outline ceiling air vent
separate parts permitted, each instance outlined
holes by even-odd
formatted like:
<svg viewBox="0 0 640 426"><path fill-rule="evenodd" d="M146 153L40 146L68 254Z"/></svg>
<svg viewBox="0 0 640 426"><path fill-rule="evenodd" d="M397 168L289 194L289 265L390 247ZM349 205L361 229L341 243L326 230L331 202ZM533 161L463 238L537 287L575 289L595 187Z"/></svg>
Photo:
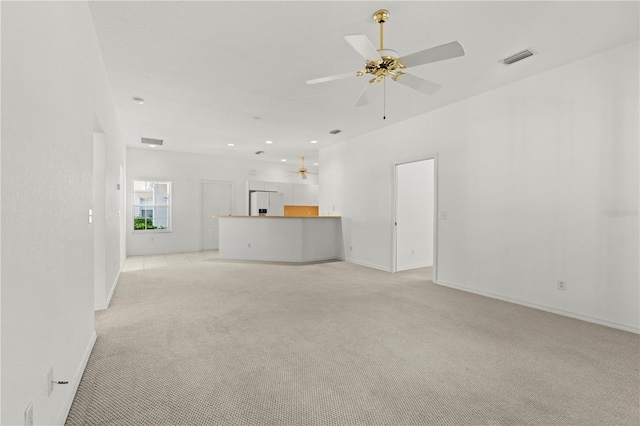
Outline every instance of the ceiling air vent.
<svg viewBox="0 0 640 426"><path fill-rule="evenodd" d="M163 145L163 140L157 139L148 138L142 137L141 139L141 143L151 145L159 146Z"/></svg>
<svg viewBox="0 0 640 426"><path fill-rule="evenodd" d="M265 152L261 150L257 151L254 153L257 155L263 154Z"/></svg>
<svg viewBox="0 0 640 426"><path fill-rule="evenodd" d="M520 52L506 58L501 61L506 65L509 65L519 61L528 57L532 56L533 54L530 50L525 50Z"/></svg>
<svg viewBox="0 0 640 426"><path fill-rule="evenodd" d="M333 129L335 130L332 130L328 133L333 134L334 134L334 135L339 133L342 131L338 129Z"/></svg>

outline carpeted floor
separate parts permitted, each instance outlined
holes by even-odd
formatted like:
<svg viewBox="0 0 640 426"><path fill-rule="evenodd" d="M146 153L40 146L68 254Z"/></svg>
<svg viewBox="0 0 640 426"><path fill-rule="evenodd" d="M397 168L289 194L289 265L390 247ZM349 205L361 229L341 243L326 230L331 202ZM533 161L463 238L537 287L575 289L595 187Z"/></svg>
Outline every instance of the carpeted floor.
<svg viewBox="0 0 640 426"><path fill-rule="evenodd" d="M428 269L391 274L343 262L298 266L209 261L123 273L109 309L98 313L96 323L98 338L67 420L67 425L570 425L639 425L640 336L431 284Z"/></svg>

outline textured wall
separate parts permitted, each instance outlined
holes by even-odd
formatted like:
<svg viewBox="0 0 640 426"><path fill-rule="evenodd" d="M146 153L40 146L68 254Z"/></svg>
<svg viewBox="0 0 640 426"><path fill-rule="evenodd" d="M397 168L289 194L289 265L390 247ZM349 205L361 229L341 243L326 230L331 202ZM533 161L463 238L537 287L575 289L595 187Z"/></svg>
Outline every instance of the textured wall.
<svg viewBox="0 0 640 426"><path fill-rule="evenodd" d="M92 22L86 2L2 2L2 168L2 201L1 362L2 373L1 424L23 424L24 409L32 401L35 424L55 424L63 422L84 364L94 341L93 230L88 221L88 210L92 204L92 144L95 116L102 116L102 125L111 142L120 144L119 157L124 158L122 143L113 138L118 133L116 122L104 113L112 108ZM68 386L56 386L50 397L46 396L47 372L50 367L54 367L54 379L70 381ZM118 148L107 148L107 156L113 155Z"/></svg>
<svg viewBox="0 0 640 426"><path fill-rule="evenodd" d="M354 246L346 255L349 260L389 271L392 246L392 162L438 152L438 210L448 213L447 220L438 222L437 276L440 283L639 332L638 243L638 42L634 42L584 59L332 147L321 149L320 212L336 207L335 214L342 215L345 247ZM556 280L567 280L568 291L557 291ZM368 162L354 161L365 148Z"/></svg>
<svg viewBox="0 0 640 426"><path fill-rule="evenodd" d="M301 178L288 172L298 169L298 165L238 160L213 156L169 152L158 149L135 149L127 148L127 188L131 188L133 179L143 179L172 180L172 233L131 233L130 228L132 222L131 197L127 198L127 255L136 255L196 251L200 250L201 244L201 181L219 181L232 182L234 187L234 215L247 215L248 197L246 185L247 180L254 180L270 182L300 182ZM304 182L308 184L317 184L317 175L311 175ZM256 174L249 174L253 170Z"/></svg>

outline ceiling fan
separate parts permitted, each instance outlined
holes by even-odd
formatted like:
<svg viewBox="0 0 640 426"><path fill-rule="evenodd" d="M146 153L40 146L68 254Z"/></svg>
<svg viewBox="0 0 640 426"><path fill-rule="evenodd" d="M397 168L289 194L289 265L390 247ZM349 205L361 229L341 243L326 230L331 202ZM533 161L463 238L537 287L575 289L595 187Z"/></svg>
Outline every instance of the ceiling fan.
<svg viewBox="0 0 640 426"><path fill-rule="evenodd" d="M301 157L301 168L296 171L289 173L293 173L300 174L303 180L307 180L307 174L317 174L319 173L308 171L308 170L305 166L305 157Z"/></svg>
<svg viewBox="0 0 640 426"><path fill-rule="evenodd" d="M365 59L365 66L364 70L309 80L306 84L316 84L356 76L369 75L373 77L363 89L355 105L359 107L368 103L366 92L368 85L385 81L388 76L394 81L428 95L432 95L440 89L440 85L411 74L405 73L405 69L465 55L464 47L457 41L430 48L401 57L396 51L384 48L383 33L384 24L389 18L389 10L382 9L375 12L373 16L374 20L380 24L380 48L376 49L365 35L344 35L345 40Z"/></svg>

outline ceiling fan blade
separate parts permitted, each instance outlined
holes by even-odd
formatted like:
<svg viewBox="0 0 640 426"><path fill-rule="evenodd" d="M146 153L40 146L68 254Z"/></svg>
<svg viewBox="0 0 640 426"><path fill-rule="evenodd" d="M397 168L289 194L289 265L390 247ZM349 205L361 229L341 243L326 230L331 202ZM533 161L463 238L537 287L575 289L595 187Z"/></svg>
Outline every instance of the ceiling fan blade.
<svg viewBox="0 0 640 426"><path fill-rule="evenodd" d="M344 37L347 42L366 60L372 60L379 61L382 59L378 52L365 35L360 34L356 35L345 35Z"/></svg>
<svg viewBox="0 0 640 426"><path fill-rule="evenodd" d="M369 99L366 93L366 90L370 84L367 82L362 91L355 104L355 107L358 107L363 106L369 103Z"/></svg>
<svg viewBox="0 0 640 426"><path fill-rule="evenodd" d="M342 74L325 77L309 80L306 81L307 84L314 84L326 82L350 77L354 77L358 76L356 71L352 72Z"/></svg>
<svg viewBox="0 0 640 426"><path fill-rule="evenodd" d="M428 95L432 95L438 91L442 86L411 74L403 73L405 74L400 75L394 79L397 82L406 86L414 89Z"/></svg>
<svg viewBox="0 0 640 426"><path fill-rule="evenodd" d="M438 46L413 53L401 58L400 61L407 67L412 67L448 59L457 57L464 56L465 52L463 46L457 41L456 41Z"/></svg>

